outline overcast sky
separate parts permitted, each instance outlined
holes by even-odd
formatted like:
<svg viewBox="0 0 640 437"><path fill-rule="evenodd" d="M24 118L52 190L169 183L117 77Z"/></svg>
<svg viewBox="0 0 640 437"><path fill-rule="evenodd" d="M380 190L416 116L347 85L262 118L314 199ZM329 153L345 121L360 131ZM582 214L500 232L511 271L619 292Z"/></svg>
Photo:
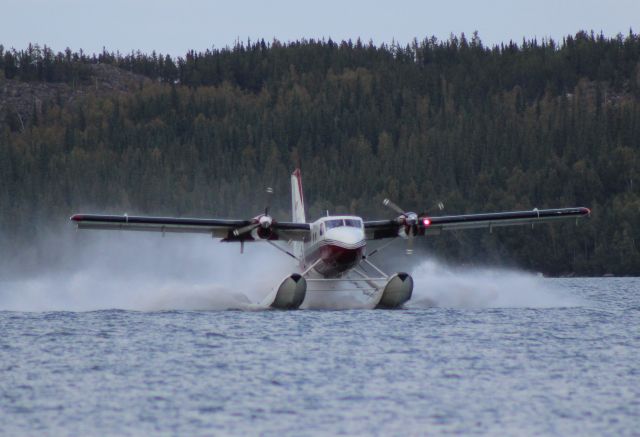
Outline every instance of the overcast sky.
<svg viewBox="0 0 640 437"><path fill-rule="evenodd" d="M602 32L606 35L627 34L631 27L636 32L640 31L640 0L473 0L435 1L427 0L365 1L329 0L308 2L300 0L264 1L251 0L229 1L183 0L0 0L0 8L3 18L0 27L0 43L6 47L25 48L29 42L45 44L57 51L69 47L76 50L81 48L90 53L101 51L103 46L112 51L128 52L132 50L151 51L181 55L189 49L202 50L207 48L233 45L236 40L259 39L288 41L302 38L371 39L377 44L394 40L403 43L433 35L441 39L463 32L470 36L476 29L486 45L512 40L519 42L525 37L551 37L558 40L581 29Z"/></svg>

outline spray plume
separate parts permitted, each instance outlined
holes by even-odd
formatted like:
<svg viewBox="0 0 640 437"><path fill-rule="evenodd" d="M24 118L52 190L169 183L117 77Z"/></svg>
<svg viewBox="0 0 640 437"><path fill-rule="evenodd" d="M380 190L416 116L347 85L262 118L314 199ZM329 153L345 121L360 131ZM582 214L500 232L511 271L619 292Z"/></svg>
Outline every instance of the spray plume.
<svg viewBox="0 0 640 437"><path fill-rule="evenodd" d="M514 307L539 308L579 306L582 304L577 298L567 295L566 291L541 276L521 271L499 268L458 268L445 265L432 259L420 262L412 272L415 285L414 292L408 307L492 308L505 308Z"/></svg>
<svg viewBox="0 0 640 437"><path fill-rule="evenodd" d="M52 265L42 265L34 272L23 272L0 281L0 310L33 311L85 311L105 309L122 309L148 311L167 310L195 310L250 309L279 281L293 268L291 261L279 255L275 248L262 244L247 244L244 255L240 255L238 245L226 244L198 235L167 235L164 239L157 234L101 233L79 232L64 241L54 237L42 244Z"/></svg>
<svg viewBox="0 0 640 437"><path fill-rule="evenodd" d="M48 255L38 268L12 275L4 274L0 281L0 310L31 311L86 311L108 309L121 309L146 311L191 310L257 309L261 300L287 275L296 270L293 261L268 245L259 243L246 245L245 254L241 255L237 244L225 244L200 235L167 235L164 239L156 234L97 232L70 232L64 231L40 244L37 251ZM466 308L520 307L559 307L581 305L576 299L568 296L546 279L520 271L485 268L454 268L430 259L420 261L411 272L415 285L412 299L406 305L410 308L439 307Z"/></svg>

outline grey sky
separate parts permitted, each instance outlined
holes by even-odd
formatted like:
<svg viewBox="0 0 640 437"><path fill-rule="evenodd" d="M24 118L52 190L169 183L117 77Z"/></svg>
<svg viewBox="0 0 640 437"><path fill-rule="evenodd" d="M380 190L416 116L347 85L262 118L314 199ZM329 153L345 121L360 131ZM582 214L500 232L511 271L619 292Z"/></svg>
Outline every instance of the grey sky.
<svg viewBox="0 0 640 437"><path fill-rule="evenodd" d="M3 19L0 28L0 43L7 47L24 48L30 42L45 44L58 51L68 46L75 50L82 48L88 53L100 51L104 45L109 50L125 52L135 49L182 55L189 49L202 50L213 46L220 47L231 45L237 40L258 39L287 41L302 38L371 39L377 44L394 40L404 43L433 35L440 39L463 32L470 36L475 29L486 44L514 41L520 42L523 37L551 37L558 39L582 29L603 32L608 36L640 30L640 0L495 0L415 1L411 0L381 1L349 1L329 0L309 2L298 0L269 1L245 0L239 2L194 0L0 0Z"/></svg>

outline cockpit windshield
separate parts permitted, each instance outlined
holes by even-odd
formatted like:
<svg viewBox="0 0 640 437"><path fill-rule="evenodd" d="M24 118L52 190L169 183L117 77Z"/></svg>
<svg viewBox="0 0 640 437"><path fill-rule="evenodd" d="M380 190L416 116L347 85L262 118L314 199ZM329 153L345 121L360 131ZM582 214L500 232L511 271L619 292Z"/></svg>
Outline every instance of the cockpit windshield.
<svg viewBox="0 0 640 437"><path fill-rule="evenodd" d="M332 219L324 222L326 230L338 227L345 226L349 227L362 228L362 221L358 219Z"/></svg>
<svg viewBox="0 0 640 437"><path fill-rule="evenodd" d="M362 227L362 223L361 220L357 219L345 219L345 225L351 227L360 228Z"/></svg>
<svg viewBox="0 0 640 437"><path fill-rule="evenodd" d="M327 230L338 227L343 226L343 220L341 219L335 219L333 220L328 220L325 222L325 226Z"/></svg>

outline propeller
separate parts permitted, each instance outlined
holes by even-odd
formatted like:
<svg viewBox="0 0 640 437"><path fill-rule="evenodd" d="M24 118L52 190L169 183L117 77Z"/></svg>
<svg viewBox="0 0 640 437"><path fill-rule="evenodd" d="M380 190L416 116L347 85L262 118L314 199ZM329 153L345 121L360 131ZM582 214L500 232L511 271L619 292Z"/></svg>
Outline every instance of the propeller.
<svg viewBox="0 0 640 437"><path fill-rule="evenodd" d="M388 198L384 198L383 204L401 215L397 217L396 221L401 227L399 231L400 235L407 239L407 246L406 251L407 255L413 255L413 250L414 238L418 230L418 223L419 219L418 215L414 212L404 210ZM425 216L421 219L425 227L430 224L430 220L426 217L426 212L420 215ZM442 202L438 202L435 206L440 210L444 210L444 205Z"/></svg>
<svg viewBox="0 0 640 437"><path fill-rule="evenodd" d="M250 232L259 227L265 230L270 230L273 223L273 218L269 214L271 201L274 191L272 187L267 187L265 191L266 195L266 206L264 210L264 214L257 216L252 219L250 224L241 227L233 230L233 235L237 237Z"/></svg>
<svg viewBox="0 0 640 437"><path fill-rule="evenodd" d="M392 209L402 215L406 214L404 213L406 212L402 209L396 204L389 199L387 198L386 197L383 201L383 204L391 209Z"/></svg>
<svg viewBox="0 0 640 437"><path fill-rule="evenodd" d="M238 228L234 229L233 231L233 235L237 237L243 234L250 232L259 226L260 226L259 221L255 219L253 219L251 224Z"/></svg>
<svg viewBox="0 0 640 437"><path fill-rule="evenodd" d="M272 199L274 191L272 187L267 187L265 191L266 195L266 199L265 203L266 205L264 215L267 216L269 215L269 212Z"/></svg>
<svg viewBox="0 0 640 437"><path fill-rule="evenodd" d="M383 204L396 212L400 214L396 220L397 223L401 226L400 231L400 235L405 237L407 241L406 255L413 255L413 240L417 230L418 220L418 216L415 212L405 211L389 199L384 199Z"/></svg>

